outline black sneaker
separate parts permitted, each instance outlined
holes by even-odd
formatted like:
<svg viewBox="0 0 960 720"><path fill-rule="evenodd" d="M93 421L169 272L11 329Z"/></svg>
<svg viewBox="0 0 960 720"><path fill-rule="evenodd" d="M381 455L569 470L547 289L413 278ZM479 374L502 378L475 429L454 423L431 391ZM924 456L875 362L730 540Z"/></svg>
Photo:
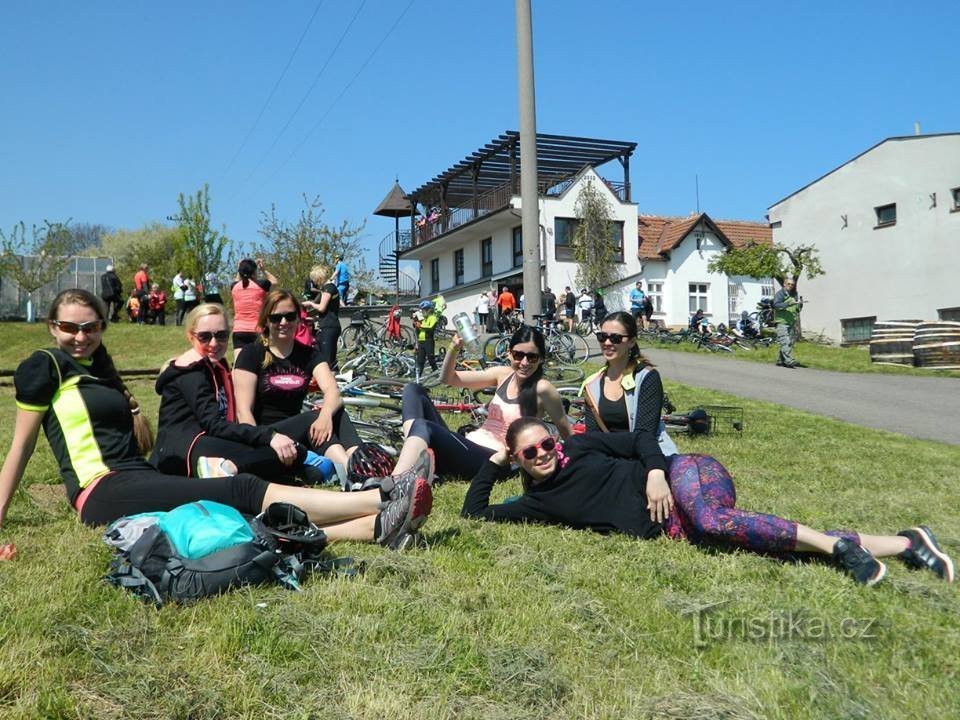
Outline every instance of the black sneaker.
<svg viewBox="0 0 960 720"><path fill-rule="evenodd" d="M931 530L925 526L919 526L899 532L898 535L908 538L910 544L908 548L898 555L908 566L917 569L929 569L942 579L952 583L954 579L954 564L951 558L945 554L939 546Z"/></svg>
<svg viewBox="0 0 960 720"><path fill-rule="evenodd" d="M374 539L380 544L390 547L400 543L403 535L412 534L421 527L426 520L432 508L432 489L429 483L423 478L416 478L407 492L403 496L385 503L379 517L381 529L380 535Z"/></svg>
<svg viewBox="0 0 960 720"><path fill-rule="evenodd" d="M832 554L833 558L837 565L859 583L867 586L871 586L879 582L886 575L886 566L875 558L869 551L853 542L842 538L836 542Z"/></svg>

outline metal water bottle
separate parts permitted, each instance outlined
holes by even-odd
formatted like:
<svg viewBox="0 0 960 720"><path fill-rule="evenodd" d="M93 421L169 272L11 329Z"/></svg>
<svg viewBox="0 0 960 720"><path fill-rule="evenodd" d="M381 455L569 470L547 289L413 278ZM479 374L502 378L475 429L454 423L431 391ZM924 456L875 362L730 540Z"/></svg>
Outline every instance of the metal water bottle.
<svg viewBox="0 0 960 720"><path fill-rule="evenodd" d="M477 329L469 315L463 311L453 317L453 323L456 331L463 340L466 347L475 354L480 352L480 346Z"/></svg>

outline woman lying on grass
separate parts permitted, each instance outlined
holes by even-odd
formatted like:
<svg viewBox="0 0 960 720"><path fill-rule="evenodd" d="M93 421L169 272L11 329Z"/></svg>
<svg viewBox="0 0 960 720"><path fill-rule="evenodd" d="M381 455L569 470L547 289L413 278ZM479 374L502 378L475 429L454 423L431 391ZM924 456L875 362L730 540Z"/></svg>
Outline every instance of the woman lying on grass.
<svg viewBox="0 0 960 720"><path fill-rule="evenodd" d="M835 563L858 582L870 586L882 580L887 569L876 557L896 556L912 567L929 569L950 583L954 579L954 562L941 550L929 529L921 525L892 536L874 536L841 531L821 532L782 518L736 509L733 479L716 459L702 455L680 455L664 458L652 433L589 433L572 437L562 444L554 439L542 421L526 416L511 423L506 436L507 450L496 453L475 476L464 500L462 516L500 522L540 522L605 532L620 532L647 539L663 533L698 544L710 542L736 546L764 553L812 552L831 556ZM524 493L518 500L490 506L489 497L494 482L507 466L510 454L520 463Z"/></svg>
<svg viewBox="0 0 960 720"><path fill-rule="evenodd" d="M402 404L403 429L406 438L396 465L395 474L411 469L427 448L433 449L437 457L437 474L467 478L494 453L503 450L507 428L512 421L524 415L535 416L548 415L557 427L562 437L569 437L571 430L558 391L550 382L542 377L546 351L543 335L538 329L524 325L510 337L510 365L490 367L479 371L456 371L455 366L464 341L454 334L442 368L441 381L450 386L477 390L495 387L495 393L488 406L487 418L481 427L463 436L449 429L435 408L424 387L410 382L404 389Z"/></svg>
<svg viewBox="0 0 960 720"><path fill-rule="evenodd" d="M102 342L107 317L100 300L83 289L61 291L50 308L47 325L57 347L36 351L19 365L14 376L17 408L12 444L0 471L0 526L33 451L41 425L59 466L69 501L85 524L101 526L129 514L168 510L185 503L205 499L227 504L246 514L256 514L279 500L299 506L332 539L372 540L396 548L408 547L432 508L430 476L395 478L382 489L350 494L277 485L250 474L204 479L162 474L143 458L152 443L152 434L137 403L124 384Z"/></svg>

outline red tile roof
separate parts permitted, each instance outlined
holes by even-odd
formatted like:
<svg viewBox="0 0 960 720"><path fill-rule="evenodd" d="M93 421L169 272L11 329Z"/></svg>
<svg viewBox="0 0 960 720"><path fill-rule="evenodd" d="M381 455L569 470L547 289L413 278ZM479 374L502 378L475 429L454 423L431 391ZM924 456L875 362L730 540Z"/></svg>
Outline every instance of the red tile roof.
<svg viewBox="0 0 960 720"><path fill-rule="evenodd" d="M638 255L643 260L658 260L677 247L700 222L704 221L718 230L721 242L737 247L741 247L752 241L765 244L772 243L772 231L768 224L758 222L731 220L713 221L705 212L699 215L694 214L684 217L658 216L641 214L638 219L639 244Z"/></svg>

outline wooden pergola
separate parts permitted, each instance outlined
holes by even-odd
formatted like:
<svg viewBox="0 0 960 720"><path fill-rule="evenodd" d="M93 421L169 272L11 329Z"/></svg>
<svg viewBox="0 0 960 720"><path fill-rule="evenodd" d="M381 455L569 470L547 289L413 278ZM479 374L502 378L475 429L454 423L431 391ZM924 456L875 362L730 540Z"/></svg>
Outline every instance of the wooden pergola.
<svg viewBox="0 0 960 720"><path fill-rule="evenodd" d="M509 204L510 197L519 193L521 158L518 131L507 131L407 195L414 207L438 208L440 227L438 235L450 230L452 209L468 216L453 223L453 227ZM623 200L631 201L629 161L637 143L538 133L536 140L539 193L543 194L575 176L585 167L596 167L617 159L623 168ZM415 230L411 215L411 231Z"/></svg>

